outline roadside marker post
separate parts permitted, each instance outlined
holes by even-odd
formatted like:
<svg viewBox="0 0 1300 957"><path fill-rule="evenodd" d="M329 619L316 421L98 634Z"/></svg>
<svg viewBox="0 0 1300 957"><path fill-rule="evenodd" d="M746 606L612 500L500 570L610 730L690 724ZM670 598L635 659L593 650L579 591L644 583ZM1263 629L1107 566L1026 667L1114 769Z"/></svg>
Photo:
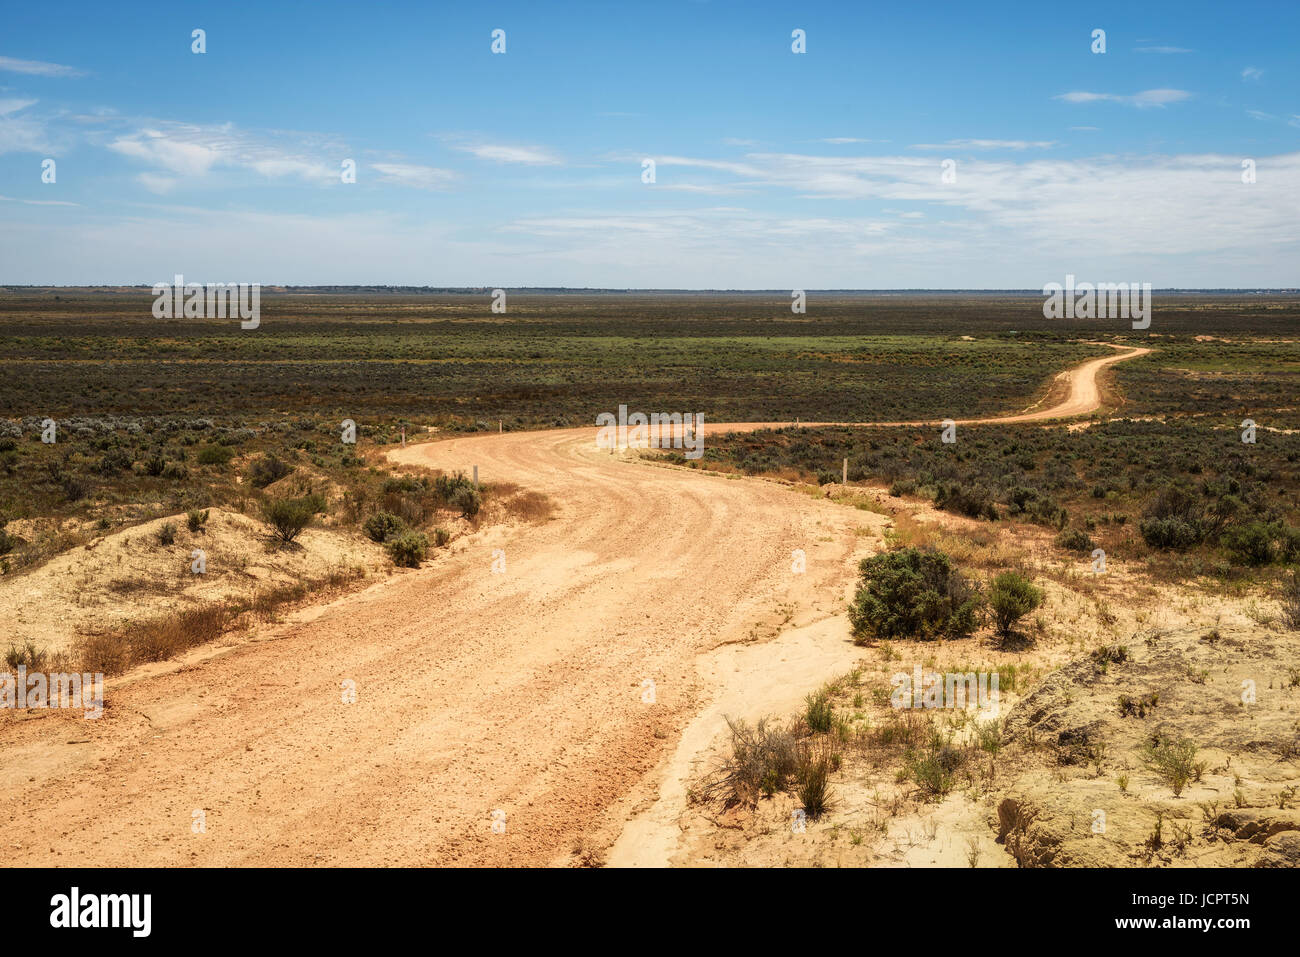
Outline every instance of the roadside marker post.
<svg viewBox="0 0 1300 957"><path fill-rule="evenodd" d="M847 480L848 460L846 457L843 461L842 485L847 485Z"/></svg>
<svg viewBox="0 0 1300 957"><path fill-rule="evenodd" d="M478 467L476 464L473 468L473 481L476 488L480 487L479 486L478 473Z"/></svg>

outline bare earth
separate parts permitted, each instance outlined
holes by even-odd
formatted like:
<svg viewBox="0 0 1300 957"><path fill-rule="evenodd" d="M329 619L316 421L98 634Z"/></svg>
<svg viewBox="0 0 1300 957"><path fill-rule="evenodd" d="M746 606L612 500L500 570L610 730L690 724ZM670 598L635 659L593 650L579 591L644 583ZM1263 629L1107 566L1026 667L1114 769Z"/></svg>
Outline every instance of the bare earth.
<svg viewBox="0 0 1300 957"><path fill-rule="evenodd" d="M852 585L853 559L877 547L883 517L797 494L777 484L646 465L594 447L592 428L458 438L392 451L393 461L463 471L477 464L482 481L510 481L550 496L556 516L544 525L487 528L424 566L235 641L109 682L105 715L97 722L58 712L7 713L0 720L0 851L9 865L543 865L572 861L575 847L610 851L610 863L666 863L672 852L672 813L689 756L717 736L716 716L737 702L777 710L853 658L848 632L835 622ZM1097 374L1104 366L1149 352L1137 349L1090 361L1069 372L1069 395L1058 405L996 421L1027 422L1087 414L1099 406ZM796 548L807 552L806 574L790 570ZM506 572L492 573L495 548L505 551ZM196 809L206 812L206 832L191 828ZM714 433L763 426L707 424ZM356 703L342 701L347 681L355 682ZM504 833L493 832L494 812L504 812Z"/></svg>

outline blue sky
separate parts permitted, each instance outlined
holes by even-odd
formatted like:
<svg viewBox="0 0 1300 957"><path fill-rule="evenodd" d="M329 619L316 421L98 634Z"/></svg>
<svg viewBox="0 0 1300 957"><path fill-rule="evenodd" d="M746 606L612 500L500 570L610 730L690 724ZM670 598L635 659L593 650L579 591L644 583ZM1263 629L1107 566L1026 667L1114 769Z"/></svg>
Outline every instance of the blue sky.
<svg viewBox="0 0 1300 957"><path fill-rule="evenodd" d="M836 3L275 3L263 3L7 4L0 40L0 283L80 284L154 283L183 272L190 281L715 288L1037 287L1066 277L1172 286L1300 286L1300 3ZM356 161L357 183L340 182L343 160ZM193 29L206 31L206 54L191 52ZM1106 30L1106 53L1092 53L1092 30ZM491 32L505 30L506 53L491 53ZM807 53L791 52L794 29L805 30ZM655 159L656 182L642 183L642 160ZM55 160L55 183L42 182L43 160ZM1244 159L1255 163L1256 182L1241 182ZM943 182L943 161L954 161L955 181Z"/></svg>

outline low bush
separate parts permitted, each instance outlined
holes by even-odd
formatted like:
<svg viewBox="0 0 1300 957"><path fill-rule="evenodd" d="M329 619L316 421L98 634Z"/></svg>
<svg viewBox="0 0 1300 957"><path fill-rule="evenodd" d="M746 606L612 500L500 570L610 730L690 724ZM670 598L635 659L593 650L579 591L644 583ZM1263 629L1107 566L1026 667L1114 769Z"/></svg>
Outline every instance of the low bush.
<svg viewBox="0 0 1300 957"><path fill-rule="evenodd" d="M1015 572L1007 571L995 577L988 590L988 603L992 610L996 631L1004 638L1009 637L1016 623L1027 614L1040 606L1044 601L1045 593L1027 578Z"/></svg>
<svg viewBox="0 0 1300 957"><path fill-rule="evenodd" d="M298 498L271 499L264 502L262 507L265 520L271 525L274 536L283 544L291 544L308 526L316 515L325 511L325 503L323 497L318 494L308 494Z"/></svg>
<svg viewBox="0 0 1300 957"><path fill-rule="evenodd" d="M849 615L856 641L861 645L869 639L919 638L924 639L967 637L979 624L982 602L978 589L959 572L945 553L931 549L905 548L864 559L860 565L860 582Z"/></svg>
<svg viewBox="0 0 1300 957"><path fill-rule="evenodd" d="M426 556L429 545L427 537L423 533L405 532L387 542L386 547L394 563L400 566L414 568L419 566Z"/></svg>
<svg viewBox="0 0 1300 957"><path fill-rule="evenodd" d="M249 468L249 481L255 488L263 488L290 474L294 469L274 455L268 454L253 461Z"/></svg>
<svg viewBox="0 0 1300 957"><path fill-rule="evenodd" d="M393 513L381 511L370 516L363 525L364 532L371 540L382 544L401 533L406 527L405 523Z"/></svg>

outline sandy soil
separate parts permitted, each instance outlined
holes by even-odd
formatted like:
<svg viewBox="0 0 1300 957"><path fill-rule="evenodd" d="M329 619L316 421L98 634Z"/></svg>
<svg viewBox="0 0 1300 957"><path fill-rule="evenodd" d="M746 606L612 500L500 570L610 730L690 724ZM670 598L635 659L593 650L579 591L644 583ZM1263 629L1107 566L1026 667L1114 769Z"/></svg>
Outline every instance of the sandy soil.
<svg viewBox="0 0 1300 957"><path fill-rule="evenodd" d="M11 865L313 865L555 864L609 849L614 863L662 863L671 853L673 804L692 752L716 736L714 720L733 700L781 707L852 658L846 629L838 623L857 558L878 545L882 516L795 493L777 484L646 465L594 447L592 428L458 438L393 451L394 462L467 470L477 464L482 481L510 481L547 494L557 506L553 520L537 526L497 526L463 538L431 564L263 629L231 649L207 648L109 683L105 717L93 722L53 711L9 714L0 723L0 848ZM1064 403L1000 421L1034 421L1092 412L1099 400L1096 373L1146 349L1093 360L1072 371ZM806 573L791 571L795 549L807 552ZM505 551L505 573L492 572L495 549ZM195 810L206 815L203 834L192 828ZM355 704L343 701L346 683L355 685ZM615 843L630 817L632 837ZM708 431L759 428L711 424Z"/></svg>

